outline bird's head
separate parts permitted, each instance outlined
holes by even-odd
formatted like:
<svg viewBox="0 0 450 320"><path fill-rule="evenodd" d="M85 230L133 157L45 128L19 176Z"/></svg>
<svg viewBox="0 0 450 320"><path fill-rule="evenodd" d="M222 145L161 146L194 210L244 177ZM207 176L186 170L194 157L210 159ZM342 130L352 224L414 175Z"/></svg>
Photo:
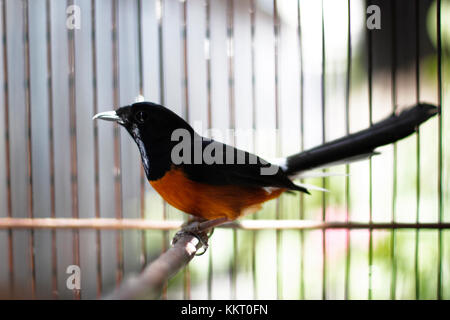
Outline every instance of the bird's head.
<svg viewBox="0 0 450 320"><path fill-rule="evenodd" d="M150 141L170 138L173 131L180 128L192 130L190 126L179 116L167 108L161 105L149 102L138 102L131 105L121 107L116 110L99 113L95 115L93 119L98 119L116 122L126 128L128 132L132 135L134 139L141 139Z"/></svg>
<svg viewBox="0 0 450 320"><path fill-rule="evenodd" d="M193 129L188 123L172 111L161 105L149 102L138 102L131 105L125 106L112 111L102 112L95 115L93 119L98 119L116 122L125 128L130 134L138 145L146 172L148 177L152 175L149 162L152 161L152 166L158 168L158 163L165 166L170 165L170 159L167 159L170 155L172 148L176 142L172 141L172 133L178 129L184 129L193 135ZM160 172L156 175L159 176Z"/></svg>

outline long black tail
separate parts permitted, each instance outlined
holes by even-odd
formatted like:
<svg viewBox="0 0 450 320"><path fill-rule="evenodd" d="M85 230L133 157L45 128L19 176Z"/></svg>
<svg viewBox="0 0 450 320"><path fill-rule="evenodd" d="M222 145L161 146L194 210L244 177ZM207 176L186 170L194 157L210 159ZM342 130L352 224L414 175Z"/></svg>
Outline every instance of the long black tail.
<svg viewBox="0 0 450 320"><path fill-rule="evenodd" d="M393 115L388 118L377 123L366 129L297 154L292 155L287 158L284 170L288 175L293 175L299 172L325 166L329 164L338 163L345 161L350 161L374 154L374 150L378 147L395 142L408 136L414 132L419 125L438 113L439 109L435 106L427 104L419 104L403 111L398 115Z"/></svg>

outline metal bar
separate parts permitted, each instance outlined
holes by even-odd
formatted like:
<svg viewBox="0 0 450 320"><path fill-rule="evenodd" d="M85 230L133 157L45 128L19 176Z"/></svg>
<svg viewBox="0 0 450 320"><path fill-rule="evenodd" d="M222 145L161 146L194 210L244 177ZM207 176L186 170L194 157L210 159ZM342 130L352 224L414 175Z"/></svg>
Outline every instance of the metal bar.
<svg viewBox="0 0 450 320"><path fill-rule="evenodd" d="M96 36L96 0L91 0L91 26L92 30L91 35L92 57L92 64L93 80L92 84L93 88L93 113L94 115L98 113L98 99L97 76L97 61L96 57L97 53ZM94 158L95 192L95 217L99 219L101 215L100 206L100 190L99 173L100 169L99 150L98 122L94 121L93 125L94 133ZM97 258L96 273L97 297L100 298L102 291L102 271L101 248L101 234L99 230L97 230L96 235L96 260Z"/></svg>
<svg viewBox="0 0 450 320"><path fill-rule="evenodd" d="M160 104L163 105L165 104L165 87L164 68L163 31L164 4L164 0L159 0L155 2L156 8L156 16L158 23L158 42L159 76L160 87L159 94ZM162 252L165 252L167 249L168 237L168 233L165 231L163 231L162 244ZM167 220L167 213L168 205L163 199L163 220ZM167 282L163 288L161 297L165 300L167 297Z"/></svg>
<svg viewBox="0 0 450 320"><path fill-rule="evenodd" d="M252 127L253 133L252 137L253 141L253 152L256 153L257 151L257 140L256 133L257 123L256 125L257 119L256 93L255 78L255 15L256 13L255 0L250 0L250 19L251 53L251 85L252 107ZM252 232L252 264L251 268L252 270L253 292L253 298L256 300L258 296L257 293L257 284L256 261L256 248L257 236L256 232ZM253 219L256 220L256 215L253 215Z"/></svg>
<svg viewBox="0 0 450 320"><path fill-rule="evenodd" d="M164 45L163 38L163 28L164 6L164 0L159 0L155 2L156 8L156 16L158 23L158 37L159 71L159 75L160 89L159 93L160 97L160 102L163 106L165 103L165 89L164 66L164 52L163 43Z"/></svg>
<svg viewBox="0 0 450 320"><path fill-rule="evenodd" d="M372 93L373 86L372 82L373 68L373 43L372 34L371 30L367 29L368 53L368 94L369 116L369 124L371 127L373 123L372 119L372 115L373 91ZM369 229L368 260L369 271L368 278L369 285L368 286L368 299L371 300L372 298L372 275L373 249L373 244L372 229ZM372 203L372 160L370 157L369 162L369 223L373 222L372 221L373 208ZM368 0L368 7L370 4L372 0Z"/></svg>
<svg viewBox="0 0 450 320"><path fill-rule="evenodd" d="M321 84L322 123L322 143L324 144L326 141L326 124L325 120L326 104L326 86L325 82L326 66L325 41L325 32L324 9L324 0L322 0L321 15L321 26L322 32L321 36L322 46L322 61ZM322 250L323 260L322 283L322 300L326 300L326 278L327 274L326 251L326 233L324 229L322 232ZM326 221L326 194L324 191L322 194L322 221ZM324 176L322 179L322 186L325 190L327 188L326 179ZM326 169L322 170L325 172Z"/></svg>
<svg viewBox="0 0 450 320"><path fill-rule="evenodd" d="M183 52L183 79L184 101L184 108L183 110L184 114L184 118L188 123L190 119L189 114L189 101L188 78L188 54L187 31L187 0L181 0L182 4L182 30ZM183 294L185 300L190 300L191 296L190 287L191 282L189 264L184 270L183 277L184 287Z"/></svg>
<svg viewBox="0 0 450 320"><path fill-rule="evenodd" d="M211 81L211 65L210 44L211 22L211 0L205 0L205 9L206 23L205 40L204 38L205 44L205 56L206 66L207 88L207 126L210 130L212 126L212 104Z"/></svg>
<svg viewBox="0 0 450 320"><path fill-rule="evenodd" d="M208 300L211 300L212 298L213 277L213 263L211 247L209 249L208 265L207 282L207 294Z"/></svg>
<svg viewBox="0 0 450 320"><path fill-rule="evenodd" d="M50 0L46 0L46 30L47 78L48 110L49 132L49 158L50 180L50 218L56 218L55 182L55 158L54 145L53 106L53 79L52 54L51 50L52 46L51 35L51 5ZM56 235L56 230L51 230L51 263L52 285L52 295L55 300L59 296L57 284L57 258Z"/></svg>
<svg viewBox="0 0 450 320"><path fill-rule="evenodd" d="M183 80L184 102L184 118L188 123L190 119L189 114L189 101L188 78L188 54L187 31L187 0L180 0L182 3L182 26L183 58L183 75L184 79Z"/></svg>
<svg viewBox="0 0 450 320"><path fill-rule="evenodd" d="M138 57L139 91L139 98L142 98L144 96L143 92L144 90L143 67L142 38L142 0L137 0L137 13L138 17L137 21L138 41ZM145 174L143 166L141 164L140 169L140 215L141 219L145 219L145 184L147 183ZM141 234L141 268L144 269L147 263L146 233L144 230Z"/></svg>
<svg viewBox="0 0 450 320"><path fill-rule="evenodd" d="M420 104L420 13L419 0L415 0L415 18L416 26L415 31L416 49L415 66L416 72L415 76L416 84L416 102ZM420 217L420 197L421 193L420 184L420 176L421 172L420 161L420 154L421 150L420 145L420 128L419 125L416 129L416 223L419 223ZM420 299L420 291L419 258L420 231L419 229L416 230L415 245L415 298L416 300Z"/></svg>
<svg viewBox="0 0 450 320"><path fill-rule="evenodd" d="M230 129L235 130L235 121L236 117L235 112L235 102L234 79L234 48L233 44L234 38L234 19L233 15L234 5L234 0L227 0L227 41L228 63L228 85L229 107L229 113ZM236 143L234 134L233 136L233 144Z"/></svg>
<svg viewBox="0 0 450 320"><path fill-rule="evenodd" d="M300 0L298 0L297 3L298 5L297 16L299 47L299 61L300 89L300 150L304 151L304 85L303 62L303 48L302 39L301 16L301 9ZM300 230L300 294L300 298L303 299L305 298L304 276L304 232ZM304 204L304 193L300 193L300 204L299 219L303 220L304 216L305 207ZM303 180L300 181L303 183Z"/></svg>
<svg viewBox="0 0 450 320"><path fill-rule="evenodd" d="M227 0L227 42L228 64L228 87L229 109L229 113L230 129L233 130L232 141L234 147L236 144L235 130L236 128L235 121L236 117L235 112L235 99L234 76L234 49L233 45L234 37L234 19L233 15L234 7L234 0ZM237 284L237 277L238 255L238 248L237 231L233 230L232 236L233 240L233 255L231 269L231 298L236 300Z"/></svg>
<svg viewBox="0 0 450 320"><path fill-rule="evenodd" d="M112 29L111 33L113 46L112 51L113 87L113 103L115 107L118 107L120 102L119 81L120 81L119 74L119 62L118 39L118 8L117 10L118 0L114 0L112 3ZM123 219L122 196L121 160L121 148L119 127L118 123L114 123L114 168L115 174L114 185L115 207L115 213L116 219ZM116 255L117 259L116 274L116 285L118 286L122 280L124 271L123 254L123 233L119 231L116 235Z"/></svg>
<svg viewBox="0 0 450 320"><path fill-rule="evenodd" d="M280 114L279 79L279 36L280 30L277 0L273 0L273 21L274 43L274 63L275 85L275 114L276 136L276 155L277 157L281 155L281 139L280 126L281 128ZM277 295L277 299L282 299L282 268L281 255L282 251L281 230L276 230L276 263ZM277 197L276 204L276 219L281 219L281 205L282 199Z"/></svg>
<svg viewBox="0 0 450 320"><path fill-rule="evenodd" d="M443 138L442 140L443 132L442 114L441 111L438 115L438 208L439 212L438 221L441 222L443 218L443 151ZM437 24L436 26L437 30L437 76L438 98L438 106L442 109L442 42L441 35L441 0L437 0L436 16ZM442 263L443 248L442 241L442 233L439 229L438 234L438 249L439 257L438 255L437 299L441 301L443 292L442 279L443 268Z"/></svg>
<svg viewBox="0 0 450 320"><path fill-rule="evenodd" d="M28 175L27 194L27 214L30 219L34 217L33 186L32 155L32 127L31 96L30 89L31 85L30 74L30 52L29 29L29 5L28 0L23 0L23 21L24 43L25 86L25 100L27 132L27 171ZM36 281L35 258L35 243L34 230L31 230L29 240L29 254L31 273L31 290L32 298L35 299L36 295Z"/></svg>
<svg viewBox="0 0 450 320"><path fill-rule="evenodd" d="M76 97L75 74L75 34L74 29L68 28L68 58L69 72L68 76L69 88L69 101L70 123L70 133L71 173L71 194L72 204L71 202L72 218L79 218L78 193L78 169L77 148L76 117ZM73 254L74 264L80 266L80 253L79 234L79 230L73 230ZM80 290L74 290L74 299L81 299L81 294ZM74 1L72 0L67 0L67 6L73 5Z"/></svg>
<svg viewBox="0 0 450 320"><path fill-rule="evenodd" d="M2 25L3 33L2 37L3 43L3 66L4 72L3 76L4 84L3 82L4 100L5 142L5 163L7 194L7 216L12 219L12 201L11 178L11 166L10 143L9 107L9 90L8 59L8 52L7 45L8 45L6 5L6 0L3 0L2 5ZM14 296L14 280L15 276L14 271L13 248L13 239L12 230L8 229L8 269L9 289L11 293L11 296Z"/></svg>
<svg viewBox="0 0 450 320"><path fill-rule="evenodd" d="M396 31L397 33L396 22L396 1L394 0L391 3L392 40L391 44L392 46L391 83L392 112L395 113L397 109L397 81L396 77L397 73L397 38ZM391 290L390 294L392 299L394 300L396 296L396 278L397 274L396 263L396 252L395 248L396 242L396 232L394 229L391 234L391 260L392 264L391 279ZM396 217L397 187L397 144L393 142L393 183L392 206L392 212L391 221L395 223Z"/></svg>
<svg viewBox="0 0 450 320"><path fill-rule="evenodd" d="M347 65L346 82L345 105L345 119L346 135L350 135L350 101L352 56L351 28L351 2L352 1L348 0L348 17L347 40ZM350 230L346 230L346 252L345 275L345 289L344 296L345 300L349 300L350 263L351 259L350 240L351 242L350 234ZM346 164L345 169L346 173L345 182L345 203L346 217L345 221L348 223L350 220L350 168L349 164Z"/></svg>
<svg viewBox="0 0 450 320"><path fill-rule="evenodd" d="M0 229L89 229L112 230L178 230L184 222L174 220L160 221L144 220L140 219L90 218L0 218ZM327 221L301 220L259 220L247 219L249 220L236 221L219 226L219 228L235 228L245 230L304 230L327 229L384 229L388 230L399 229L450 229L450 222L433 223L423 222L425 223L389 222L374 222L370 223L354 222Z"/></svg>
<svg viewBox="0 0 450 320"><path fill-rule="evenodd" d="M205 36L205 54L206 66L207 88L207 125L208 129L212 129L212 104L211 81L211 62L210 47L211 13L211 0L205 0L206 27ZM209 249L207 279L207 296L210 301L212 298L212 292L213 270L212 250L211 246Z"/></svg>
<svg viewBox="0 0 450 320"><path fill-rule="evenodd" d="M231 270L232 270L231 277L231 299L235 300L237 297L237 280L238 254L238 240L237 229L233 229L232 231L233 247L233 254Z"/></svg>

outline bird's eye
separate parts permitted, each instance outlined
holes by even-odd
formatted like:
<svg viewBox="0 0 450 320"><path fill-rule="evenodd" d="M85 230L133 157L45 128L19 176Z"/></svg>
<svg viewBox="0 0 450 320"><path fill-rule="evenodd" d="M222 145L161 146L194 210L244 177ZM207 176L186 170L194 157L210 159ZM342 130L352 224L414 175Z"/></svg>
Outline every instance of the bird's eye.
<svg viewBox="0 0 450 320"><path fill-rule="evenodd" d="M142 124L146 122L148 120L149 116L147 112L145 111L139 111L135 114L135 118L137 122Z"/></svg>

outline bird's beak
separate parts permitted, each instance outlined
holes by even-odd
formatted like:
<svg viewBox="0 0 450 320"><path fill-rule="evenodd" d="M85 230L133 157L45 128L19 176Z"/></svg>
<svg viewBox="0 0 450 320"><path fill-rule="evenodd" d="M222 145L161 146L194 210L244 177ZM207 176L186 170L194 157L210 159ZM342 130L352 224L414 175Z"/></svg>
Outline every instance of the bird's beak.
<svg viewBox="0 0 450 320"><path fill-rule="evenodd" d="M109 121L115 121L121 123L121 118L117 115L116 111L112 110L114 111L109 111L103 112L96 114L93 118L93 120L98 119Z"/></svg>

